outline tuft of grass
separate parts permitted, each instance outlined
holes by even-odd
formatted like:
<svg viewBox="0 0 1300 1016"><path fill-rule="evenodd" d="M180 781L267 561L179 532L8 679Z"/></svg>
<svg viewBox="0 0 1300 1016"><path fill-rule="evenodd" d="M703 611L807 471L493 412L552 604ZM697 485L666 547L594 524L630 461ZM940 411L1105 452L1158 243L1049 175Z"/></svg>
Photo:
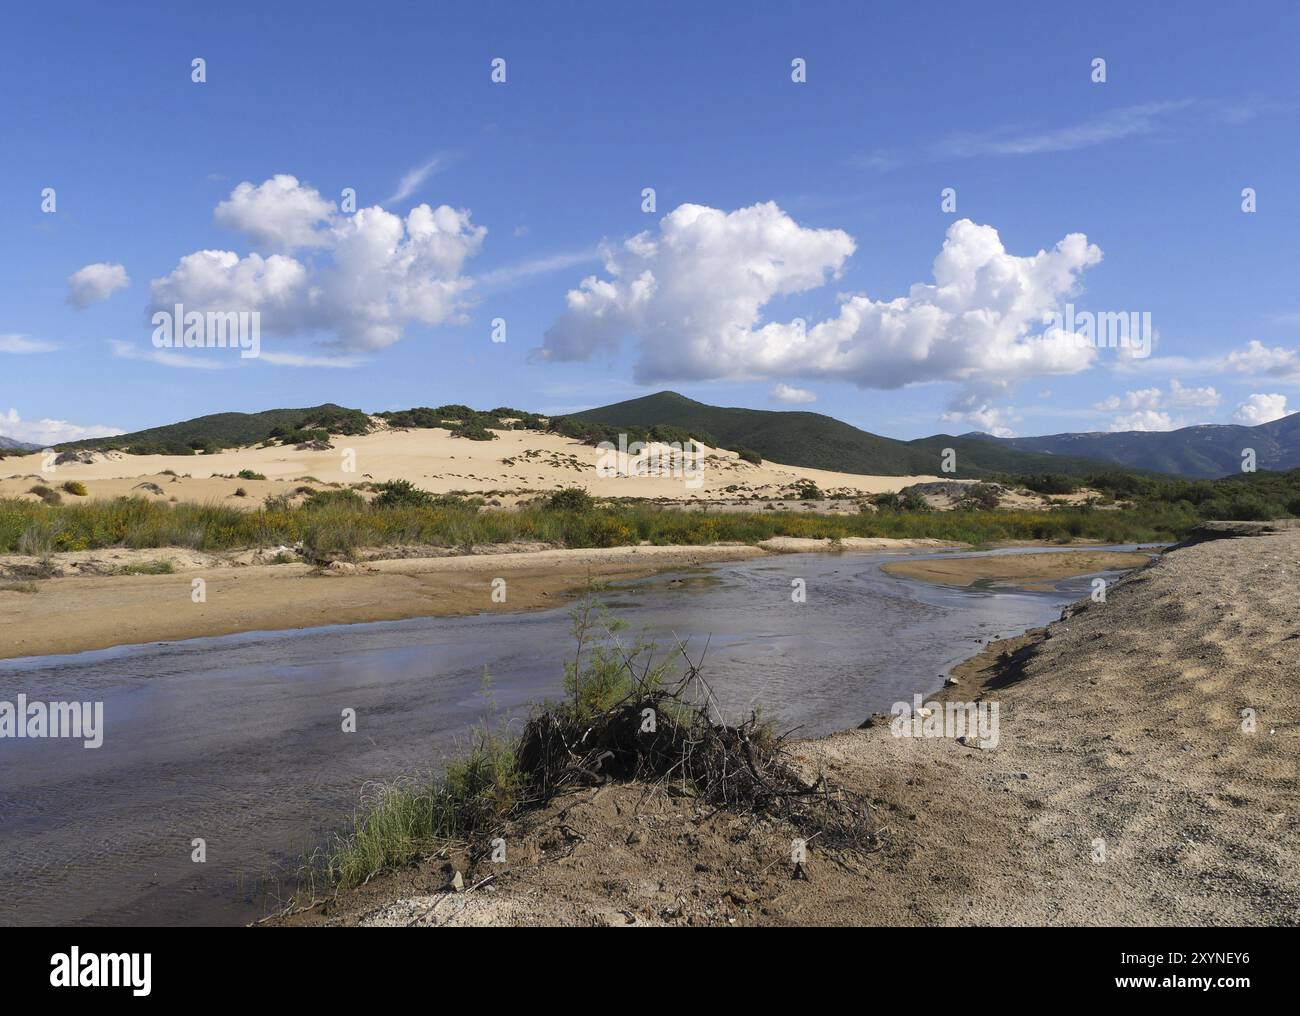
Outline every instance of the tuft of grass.
<svg viewBox="0 0 1300 1016"><path fill-rule="evenodd" d="M114 574L121 575L154 575L173 574L175 570L174 563L171 559L161 559L159 560L127 564L116 569Z"/></svg>
<svg viewBox="0 0 1300 1016"><path fill-rule="evenodd" d="M325 858L323 874L329 888L338 892L356 887L383 870L402 867L448 844L464 841L492 830L515 808L523 785L515 764L514 743L495 736L484 726L479 729L466 755L448 765L443 775L431 781L403 780L369 787L347 831L335 838Z"/></svg>
<svg viewBox="0 0 1300 1016"><path fill-rule="evenodd" d="M352 514L346 511L324 509L313 513L314 517L302 534L302 542L305 554L312 561L323 564L338 560L355 560L358 551L364 542L362 531Z"/></svg>

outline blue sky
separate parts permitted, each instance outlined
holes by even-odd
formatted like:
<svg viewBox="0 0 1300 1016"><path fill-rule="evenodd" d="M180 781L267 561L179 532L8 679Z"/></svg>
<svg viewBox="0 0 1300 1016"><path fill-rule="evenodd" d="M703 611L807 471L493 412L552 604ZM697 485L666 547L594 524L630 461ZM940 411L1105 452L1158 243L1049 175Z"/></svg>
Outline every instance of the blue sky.
<svg viewBox="0 0 1300 1016"><path fill-rule="evenodd" d="M1025 434L1265 420L1300 408L1300 293L1297 8L1287 4L889 4L337 4L107 5L84 3L11 10L0 46L0 246L0 433L41 442L155 425L212 412L336 402L373 411L454 402L560 412L671 388L713 404L814 409L893 437L980 429ZM151 309L205 298L263 312L262 358L242 360L227 350L155 350ZM1147 359L1044 342L1042 312L1069 302L1081 310L1150 312L1157 344ZM935 291L934 262L947 242L954 276ZM356 191L362 216L335 208L345 187ZM223 263L184 261L202 251L231 252ZM490 81L492 59L506 60L505 84ZM1242 212L1244 187L1255 188L1258 211ZM191 81L193 58L206 60L206 82ZM791 81L793 58L806 60L806 82ZM642 211L642 188L656 190L655 213ZM946 187L956 189L956 213L940 208ZM43 189L55 189L56 211L42 212ZM506 342L490 341L496 318L506 321ZM1095 57L1106 60L1106 82L1092 81Z"/></svg>

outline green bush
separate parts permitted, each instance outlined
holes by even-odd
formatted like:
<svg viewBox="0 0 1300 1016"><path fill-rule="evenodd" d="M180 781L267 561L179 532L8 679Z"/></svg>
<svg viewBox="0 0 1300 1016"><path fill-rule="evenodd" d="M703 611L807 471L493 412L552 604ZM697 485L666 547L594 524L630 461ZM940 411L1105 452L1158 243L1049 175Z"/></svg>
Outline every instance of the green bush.
<svg viewBox="0 0 1300 1016"><path fill-rule="evenodd" d="M558 491L550 495L545 502L545 507L551 511L558 511L584 513L593 511L595 505L595 501L589 492L582 488L570 487Z"/></svg>
<svg viewBox="0 0 1300 1016"><path fill-rule="evenodd" d="M371 503L373 507L382 509L396 507L422 507L430 505L433 501L433 494L414 486L410 481L403 479L382 482L375 486L376 496Z"/></svg>
<svg viewBox="0 0 1300 1016"><path fill-rule="evenodd" d="M498 438L497 434L490 430L480 420L468 420L459 424L450 431L452 437L481 441L494 440Z"/></svg>
<svg viewBox="0 0 1300 1016"><path fill-rule="evenodd" d="M1048 495L1060 495L1076 493L1080 488L1079 481L1063 474L1049 474L1030 475L1023 478L1023 486L1037 493Z"/></svg>
<svg viewBox="0 0 1300 1016"><path fill-rule="evenodd" d="M964 507L980 510L996 510L1000 502L998 489L993 485L982 483L976 483L967 488L961 502Z"/></svg>
<svg viewBox="0 0 1300 1016"><path fill-rule="evenodd" d="M346 507L358 510L364 509L367 503L363 497L356 491L350 488L318 490L306 487L299 487L295 492L305 493L307 497L302 507L312 510L329 507Z"/></svg>

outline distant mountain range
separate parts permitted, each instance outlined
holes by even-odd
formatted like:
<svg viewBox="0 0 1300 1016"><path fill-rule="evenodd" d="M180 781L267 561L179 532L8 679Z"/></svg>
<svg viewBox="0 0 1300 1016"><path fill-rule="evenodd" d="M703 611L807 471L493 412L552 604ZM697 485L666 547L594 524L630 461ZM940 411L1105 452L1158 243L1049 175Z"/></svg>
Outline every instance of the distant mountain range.
<svg viewBox="0 0 1300 1016"><path fill-rule="evenodd" d="M1261 470L1284 470L1300 467L1300 412L1272 422L1253 426L1229 425L1198 425L1165 432L1111 432L1067 433L1040 437L998 438L983 434L970 435L1003 448L1029 452L1104 460L1121 466L1200 478L1213 478L1240 471L1244 448L1254 448L1257 468Z"/></svg>
<svg viewBox="0 0 1300 1016"><path fill-rule="evenodd" d="M17 440L0 435L0 450L34 451L41 450L44 446Z"/></svg>
<svg viewBox="0 0 1300 1016"><path fill-rule="evenodd" d="M1203 425L1166 432L1069 433L1039 437L999 438L987 434L941 435L906 441L876 435L819 413L716 407L667 391L570 415L570 419L626 427L676 426L717 447L750 449L772 462L844 472L883 475L939 474L945 448L955 451L957 477L983 477L997 474L1059 473L1082 477L1119 466L1131 471L1209 478L1239 473L1244 448L1254 448L1258 470L1284 470L1300 467L1300 413L1259 426ZM186 454L197 447L217 448L260 443L275 431L311 426L357 434L369 426L364 413L330 403L310 408L269 410L257 413L220 413L118 436L68 443L58 447L121 448ZM0 449L38 450L42 447L0 437Z"/></svg>

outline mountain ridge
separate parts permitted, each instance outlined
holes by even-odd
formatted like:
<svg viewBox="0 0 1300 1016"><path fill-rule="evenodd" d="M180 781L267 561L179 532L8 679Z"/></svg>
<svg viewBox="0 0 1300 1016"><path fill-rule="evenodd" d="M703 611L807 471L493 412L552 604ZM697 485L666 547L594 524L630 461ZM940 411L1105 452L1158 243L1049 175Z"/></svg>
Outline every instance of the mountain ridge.
<svg viewBox="0 0 1300 1016"><path fill-rule="evenodd" d="M1104 461L1000 448L980 439L943 434L907 441L883 437L825 415L802 410L758 410L735 407L713 407L668 390L636 399L571 414L569 418L601 424L646 427L665 423L696 432L700 439L731 448L750 448L772 462L868 475L938 475L945 472L942 467L946 450L955 452L954 477L976 478L1005 473L1065 472L1078 477L1110 468Z"/></svg>
<svg viewBox="0 0 1300 1016"><path fill-rule="evenodd" d="M873 475L939 475L945 450L956 452L955 477L976 478L1006 474L1059 473L1080 477L1112 469L1207 479L1240 472L1242 449L1254 447L1259 470L1284 470L1300 467L1300 412L1263 425L1200 424L1167 432L1070 432L1032 437L999 437L975 430L959 435L938 434L911 440L894 439L866 431L827 415L806 410L771 410L712 406L670 390L566 415L568 420L640 428L671 424L709 443L732 449L748 449L775 463ZM116 448L171 453L261 443L275 431L318 426L356 434L369 414L329 402L315 407L273 409L251 413L217 413L121 435L59 443L57 448ZM43 446L0 437L0 451L36 451Z"/></svg>

